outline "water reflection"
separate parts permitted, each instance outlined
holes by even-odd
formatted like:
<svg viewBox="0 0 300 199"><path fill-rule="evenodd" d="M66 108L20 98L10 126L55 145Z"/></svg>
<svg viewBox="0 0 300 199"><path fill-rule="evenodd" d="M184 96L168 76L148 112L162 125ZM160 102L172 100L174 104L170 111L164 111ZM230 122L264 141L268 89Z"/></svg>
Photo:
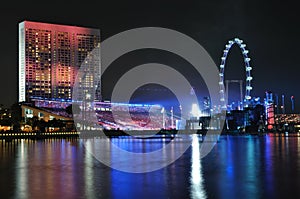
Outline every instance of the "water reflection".
<svg viewBox="0 0 300 199"><path fill-rule="evenodd" d="M201 198L300 198L300 137L290 137L273 135L261 136L221 136L219 141L208 155L201 159L201 136L192 135L192 146L178 160L164 168L149 173L128 173L112 169L98 162L84 147L97 147L92 141L84 146L79 139L20 140L10 142L0 141L0 184L1 198L75 198ZM163 146L165 143L158 140L129 141L116 139L111 141L120 144L125 148L141 152L156 149L153 145ZM176 153L178 145L168 154ZM111 158L122 159L115 153ZM153 163L145 161L145 165Z"/></svg>
<svg viewBox="0 0 300 199"><path fill-rule="evenodd" d="M17 151L16 170L16 190L15 195L16 193L16 198L28 198L28 177L27 175L28 173L28 169L27 160L28 162L27 146L25 142L24 144L24 140L21 140L21 142L20 146Z"/></svg>
<svg viewBox="0 0 300 199"><path fill-rule="evenodd" d="M150 172L158 170L167 166L176 160L189 148L191 141L191 137L187 135L176 136L171 142L169 137L168 139L157 137L146 139L135 139L127 136L123 137L107 139L109 138L96 138L82 139L83 144L89 144L92 146L87 149L86 147L87 151L94 155L95 158L111 168L126 172L133 173L143 173Z"/></svg>
<svg viewBox="0 0 300 199"><path fill-rule="evenodd" d="M264 175L266 187L266 192L269 193L269 198L275 198L273 190L274 188L272 185L273 181L274 182L273 170L274 170L272 157L274 156L273 151L271 147L274 145L274 141L271 137L267 136L266 135L265 140L266 146L271 146L269 147L262 147L263 153L263 157L265 161L264 170Z"/></svg>
<svg viewBox="0 0 300 199"><path fill-rule="evenodd" d="M192 135L192 146L191 165L191 198L195 199L193 198L200 199L198 198L204 199L206 198L206 194L203 185L203 179L201 165L200 150L199 139L199 135Z"/></svg>
<svg viewBox="0 0 300 199"><path fill-rule="evenodd" d="M86 155L84 158L84 165L85 163L84 171L85 189L85 194L86 198L96 198L94 190L94 171L94 167L93 157L89 155ZM87 143L86 147L90 150L91 150L91 146L92 147L90 143Z"/></svg>

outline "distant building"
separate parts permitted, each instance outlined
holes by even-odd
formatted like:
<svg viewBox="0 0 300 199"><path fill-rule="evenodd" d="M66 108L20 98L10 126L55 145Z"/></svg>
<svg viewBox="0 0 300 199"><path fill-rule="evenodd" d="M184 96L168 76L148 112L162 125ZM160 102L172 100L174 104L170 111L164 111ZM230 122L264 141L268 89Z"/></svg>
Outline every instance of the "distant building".
<svg viewBox="0 0 300 199"><path fill-rule="evenodd" d="M24 105L21 106L22 112L22 117L24 117L25 121L26 122L28 118L30 118L37 117L39 120L42 119L47 122L50 120L56 119L63 120L72 120L72 118L71 116L66 114L66 112L60 112L51 110L43 109L45 108L32 107L24 104Z"/></svg>
<svg viewBox="0 0 300 199"><path fill-rule="evenodd" d="M264 94L266 94L265 102L266 120L267 129L270 130L274 130L275 126L275 110L273 97L273 93L270 91L268 91Z"/></svg>
<svg viewBox="0 0 300 199"><path fill-rule="evenodd" d="M203 104L203 115L206 116L210 116L211 114L211 104L210 97L206 96L208 97L204 97Z"/></svg>
<svg viewBox="0 0 300 199"><path fill-rule="evenodd" d="M100 29L82 27L35 22L28 21L19 22L19 102L30 102L36 99L42 100L63 101L70 101L72 97L72 91L78 70L83 63L91 68L85 78L79 80L81 88L86 90L93 88L100 83L95 81L94 74L100 73L100 50L97 59L92 56L96 55L91 53L95 47L99 46L100 40Z"/></svg>

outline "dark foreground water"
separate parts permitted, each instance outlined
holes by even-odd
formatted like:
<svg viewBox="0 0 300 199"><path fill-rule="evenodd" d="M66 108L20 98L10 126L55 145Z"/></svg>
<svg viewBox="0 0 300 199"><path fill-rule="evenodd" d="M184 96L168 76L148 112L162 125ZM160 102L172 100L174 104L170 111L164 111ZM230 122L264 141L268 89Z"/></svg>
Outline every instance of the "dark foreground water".
<svg viewBox="0 0 300 199"><path fill-rule="evenodd" d="M123 172L109 168L95 159L91 154L87 152L80 139L17 140L10 142L0 141L0 198L28 198L33 199L62 198L66 199L87 198L152 198L156 199L163 198L224 198L229 199L288 198L300 198L300 137L292 136L281 136L268 135L264 136L222 136L208 155L201 159L199 155L199 145L193 145L176 161L167 167L153 172L136 174ZM150 148L163 143L149 139L137 142L133 141L124 143L135 147ZM118 138L114 138L113 142L119 142Z"/></svg>

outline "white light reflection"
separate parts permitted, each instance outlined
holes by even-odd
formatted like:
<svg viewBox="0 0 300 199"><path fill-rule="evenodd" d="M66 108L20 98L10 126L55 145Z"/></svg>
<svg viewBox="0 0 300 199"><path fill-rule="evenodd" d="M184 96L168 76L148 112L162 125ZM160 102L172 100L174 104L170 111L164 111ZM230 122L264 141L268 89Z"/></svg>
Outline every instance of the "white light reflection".
<svg viewBox="0 0 300 199"><path fill-rule="evenodd" d="M85 163L84 177L85 179L85 189L86 193L85 194L87 198L94 198L96 197L94 191L94 178L93 161L93 157L89 152L85 153L84 163ZM86 148L89 150L87 151L92 151L92 147L91 140L88 140L86 143Z"/></svg>
<svg viewBox="0 0 300 199"><path fill-rule="evenodd" d="M19 148L18 147L18 152L16 164L16 167L18 167L16 170L16 190L15 195L16 193L16 198L28 198L28 175L27 177L28 171L28 167L27 162L28 158L27 155L27 151L26 144L24 144L24 139L21 139L21 144Z"/></svg>
<svg viewBox="0 0 300 199"><path fill-rule="evenodd" d="M191 183L191 198L195 199L199 199L199 198L203 199L207 198L203 185L204 180L203 179L201 172L202 168L201 169L200 147L199 142L199 138L197 134L193 134L192 137L192 155L191 164L192 162L191 169L191 175L190 179Z"/></svg>

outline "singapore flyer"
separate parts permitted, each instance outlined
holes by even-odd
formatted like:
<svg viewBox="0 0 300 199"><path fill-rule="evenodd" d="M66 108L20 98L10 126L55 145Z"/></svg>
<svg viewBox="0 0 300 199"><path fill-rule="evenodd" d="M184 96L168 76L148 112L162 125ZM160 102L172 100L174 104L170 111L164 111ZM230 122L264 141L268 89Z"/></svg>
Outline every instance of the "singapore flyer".
<svg viewBox="0 0 300 199"><path fill-rule="evenodd" d="M245 88L244 105L246 108L249 104L249 99L250 101L251 97L250 93L252 89L251 82L253 78L251 75L252 66L251 68L250 64L250 60L251 60L248 55L249 51L246 49L246 45L242 40L238 38L234 38L234 39L228 41L223 52L223 56L221 57L220 72L219 74L220 78L219 84L220 86L220 99L222 103L222 107L225 108L227 106L225 98L227 98L226 93L227 92L224 87L224 74L227 57L230 50L232 46L236 44L240 49L243 56L245 66L246 76L246 84Z"/></svg>

